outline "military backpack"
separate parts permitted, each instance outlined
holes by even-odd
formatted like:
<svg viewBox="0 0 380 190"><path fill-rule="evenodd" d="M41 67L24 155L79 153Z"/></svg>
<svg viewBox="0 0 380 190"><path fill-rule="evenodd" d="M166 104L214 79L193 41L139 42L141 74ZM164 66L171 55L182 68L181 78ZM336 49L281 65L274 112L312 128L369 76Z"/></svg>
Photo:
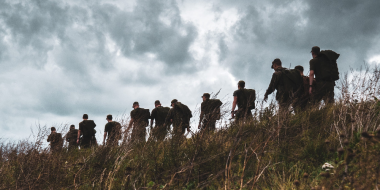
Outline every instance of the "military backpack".
<svg viewBox="0 0 380 190"><path fill-rule="evenodd" d="M323 50L319 53L329 60L327 61L322 61L321 64L321 71L320 76L321 74L321 79L324 80L334 81L339 80L339 73L337 65L337 60L339 57L341 55L331 50Z"/></svg>
<svg viewBox="0 0 380 190"><path fill-rule="evenodd" d="M210 99L206 102L202 103L202 107L204 103L206 103L205 108L206 112L209 114L215 115L216 116L215 119L218 120L219 120L221 116L220 113L220 107L221 107L223 103L218 99Z"/></svg>
<svg viewBox="0 0 380 190"><path fill-rule="evenodd" d="M288 92L294 93L303 91L303 79L299 71L295 69L284 69L283 71L282 69L283 78L285 85L284 89Z"/></svg>
<svg viewBox="0 0 380 190"><path fill-rule="evenodd" d="M115 121L111 121L113 122L113 126L112 130L115 140L120 140L122 137L121 133L122 133L121 129L122 127L120 123Z"/></svg>
<svg viewBox="0 0 380 190"><path fill-rule="evenodd" d="M169 107L158 107L156 108L155 108L157 112L157 116L156 116L157 118L154 119L158 120L156 119L159 118L160 121L161 119L164 123L164 121L168 114L170 109Z"/></svg>
<svg viewBox="0 0 380 190"><path fill-rule="evenodd" d="M83 128L84 128L83 132L83 136L86 138L90 137L95 136L96 130L94 130L94 129L96 125L93 120L87 120L83 121Z"/></svg>
<svg viewBox="0 0 380 190"><path fill-rule="evenodd" d="M177 102L175 105L176 108L180 110L183 114L184 115L189 117L190 119L192 116L191 110L188 108L189 107L185 105L180 102Z"/></svg>

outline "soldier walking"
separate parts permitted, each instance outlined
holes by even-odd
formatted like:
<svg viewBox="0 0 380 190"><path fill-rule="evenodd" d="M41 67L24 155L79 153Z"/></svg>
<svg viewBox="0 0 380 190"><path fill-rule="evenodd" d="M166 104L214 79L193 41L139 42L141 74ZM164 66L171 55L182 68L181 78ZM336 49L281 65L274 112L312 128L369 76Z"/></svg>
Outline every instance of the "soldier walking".
<svg viewBox="0 0 380 190"><path fill-rule="evenodd" d="M311 52L313 59L310 60L309 65L310 63L309 86L309 94L312 94L313 98L316 104L322 100L326 103L334 103L334 93L335 81L339 79L339 74L337 65L336 61L340 55L335 52L330 50L326 50L321 52L319 46L313 46ZM313 92L313 87L314 75L316 82L316 88Z"/></svg>
<svg viewBox="0 0 380 190"><path fill-rule="evenodd" d="M202 97L203 102L201 104L201 110L200 119L199 123L198 128L203 130L205 129L209 131L215 131L216 125L216 121L220 119L220 107L222 104L221 100L215 99L210 100L210 94L208 93L204 93Z"/></svg>
<svg viewBox="0 0 380 190"><path fill-rule="evenodd" d="M107 123L105 126L104 132L103 145L105 145L105 141L107 137L107 147L108 146L118 146L118 142L121 138L121 125L119 122L113 121L112 120L113 118L111 114L110 114L106 116ZM108 135L108 139L107 136L107 134Z"/></svg>
<svg viewBox="0 0 380 190"><path fill-rule="evenodd" d="M192 116L192 114L189 108L185 105L178 101L177 99L172 99L171 104L172 108L170 109L165 121L166 124L171 123L173 124L173 128L174 136L180 137L184 135L185 131L190 131L190 119Z"/></svg>
<svg viewBox="0 0 380 190"><path fill-rule="evenodd" d="M248 103L248 98L246 94L245 83L245 81L241 80L238 83L238 90L234 91L233 95L234 97L233 103L232 106L231 117L236 119L235 120L235 121L240 122L240 121L249 120L253 119L252 113ZM238 106L238 110L236 111L235 112L236 105Z"/></svg>
<svg viewBox="0 0 380 190"><path fill-rule="evenodd" d="M276 90L277 90L276 95L276 99L278 103L279 107L279 112L281 113L288 112L294 97L297 97L298 93L300 93L303 88L302 83L302 78L299 71L293 70L289 70L282 67L282 63L280 59L276 58L272 63L272 67L271 68L275 71L272 76L270 84L264 96L264 101L268 100L268 96Z"/></svg>
<svg viewBox="0 0 380 190"><path fill-rule="evenodd" d="M71 125L70 128L69 132L66 135L66 140L69 144L68 149L70 150L68 151L73 150L78 148L79 143L77 143L77 137L78 131L79 130L75 129L75 125Z"/></svg>
<svg viewBox="0 0 380 190"><path fill-rule="evenodd" d="M54 153L60 152L62 150L63 144L63 139L61 133L57 133L55 127L51 127L51 133L48 137L47 142L50 142L50 150Z"/></svg>
<svg viewBox="0 0 380 190"><path fill-rule="evenodd" d="M79 145L79 141L81 134L82 136L82 140L80 146L82 148L91 148L89 147L97 145L95 136L96 132L95 129L96 125L93 120L88 120L88 115L86 114L84 114L82 118L83 118L83 121L79 123L79 128L77 138L77 142Z"/></svg>
<svg viewBox="0 0 380 190"><path fill-rule="evenodd" d="M131 111L130 114L131 119L127 130L128 132L132 127L131 140L132 143L137 142L145 142L146 140L146 128L148 125L148 120L150 117L150 115L149 110L141 108L140 107L138 102L134 102L133 105L134 110Z"/></svg>
<svg viewBox="0 0 380 190"><path fill-rule="evenodd" d="M160 102L159 100L156 100L154 104L155 104L155 108L153 109L151 113L151 118L150 127L154 138L159 141L163 141L165 139L166 135L171 123L167 123L165 126L165 120L169 112L170 108L168 107L163 107ZM155 122L155 126L153 129L153 122Z"/></svg>

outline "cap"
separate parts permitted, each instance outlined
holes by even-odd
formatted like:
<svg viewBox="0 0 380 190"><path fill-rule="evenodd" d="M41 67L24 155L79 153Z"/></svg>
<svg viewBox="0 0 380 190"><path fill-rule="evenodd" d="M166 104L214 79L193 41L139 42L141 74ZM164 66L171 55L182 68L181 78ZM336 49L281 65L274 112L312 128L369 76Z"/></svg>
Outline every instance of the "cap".
<svg viewBox="0 0 380 190"><path fill-rule="evenodd" d="M204 97L205 95L206 98L210 98L210 94L209 93L205 93L200 97Z"/></svg>
<svg viewBox="0 0 380 190"><path fill-rule="evenodd" d="M83 114L83 119L88 119L88 115L87 114Z"/></svg>
<svg viewBox="0 0 380 190"><path fill-rule="evenodd" d="M177 99L173 99L171 102L171 103L175 103L179 101Z"/></svg>
<svg viewBox="0 0 380 190"><path fill-rule="evenodd" d="M107 114L107 119L110 120L112 120L112 115L110 113L108 116Z"/></svg>
<svg viewBox="0 0 380 190"><path fill-rule="evenodd" d="M276 62L276 64L281 66L282 64L281 60L279 58L275 58L277 59L274 59L274 61L272 61L271 69L273 69L273 64L275 64Z"/></svg>
<svg viewBox="0 0 380 190"><path fill-rule="evenodd" d="M318 53L320 52L320 47L317 46L313 46L311 52Z"/></svg>
<svg viewBox="0 0 380 190"><path fill-rule="evenodd" d="M156 100L155 103L155 105L161 104L159 100Z"/></svg>
<svg viewBox="0 0 380 190"><path fill-rule="evenodd" d="M299 65L297 65L297 67L296 65L294 69L298 70L303 72L304 70L303 66Z"/></svg>

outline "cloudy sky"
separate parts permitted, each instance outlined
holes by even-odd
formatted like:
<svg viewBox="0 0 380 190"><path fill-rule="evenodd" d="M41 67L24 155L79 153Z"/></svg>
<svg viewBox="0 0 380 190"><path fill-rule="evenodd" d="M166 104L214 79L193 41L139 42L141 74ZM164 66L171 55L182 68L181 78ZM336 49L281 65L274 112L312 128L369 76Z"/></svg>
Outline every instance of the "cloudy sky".
<svg viewBox="0 0 380 190"><path fill-rule="evenodd" d="M82 1L70 0L63 1L47 0L1 0L0 6L0 138L16 140L28 137L31 129L38 125L50 127L65 124L78 124L83 114L87 113L97 124L100 137L104 128L106 114L118 115L129 114L133 102L139 100L141 107L152 109L155 100L160 99L164 106L169 106L170 100L176 98L194 110L201 102L200 96L205 92L216 92L221 88L220 98L231 101L238 80L245 80L247 88L254 88L262 95L268 85L272 72L270 66L273 59L280 58L285 66L303 65L307 71L311 47L317 45L324 49L331 49L341 54L338 63L341 74L364 63L374 64L380 61L380 0L359 1L355 0L339 1L322 0L318 1L278 0L269 1L243 0L228 1L224 0L168 0L164 1L152 0L86 0Z"/></svg>

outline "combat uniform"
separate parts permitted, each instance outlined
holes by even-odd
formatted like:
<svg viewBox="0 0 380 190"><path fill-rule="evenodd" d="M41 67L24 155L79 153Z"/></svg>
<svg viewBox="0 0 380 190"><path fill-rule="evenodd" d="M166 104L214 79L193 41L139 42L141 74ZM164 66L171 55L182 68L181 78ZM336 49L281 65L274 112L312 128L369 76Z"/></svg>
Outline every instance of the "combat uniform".
<svg viewBox="0 0 380 190"><path fill-rule="evenodd" d="M63 139L61 133L51 133L48 137L47 142L50 142L51 151L54 153L54 152L58 152L61 151L63 144Z"/></svg>
<svg viewBox="0 0 380 190"><path fill-rule="evenodd" d="M117 146L118 144L118 142L121 136L121 128L120 123L113 121L109 122L105 125L104 133L106 133L108 134L107 139L107 145L110 146Z"/></svg>
<svg viewBox="0 0 380 190"><path fill-rule="evenodd" d="M236 97L237 97L237 103L238 109L235 118L236 121L239 121L245 118L245 119L249 120L253 118L252 113L250 109L248 109L247 100L246 96L244 96L244 90L246 89L239 89L235 91L234 90L233 96Z"/></svg>
<svg viewBox="0 0 380 190"><path fill-rule="evenodd" d="M190 119L192 116L190 109L185 105L180 103L181 102L177 102L173 108L171 108L165 120L165 123L170 123L170 120L172 120L173 126L173 130L175 135L182 135L185 133L186 129L190 129Z"/></svg>
<svg viewBox="0 0 380 190"><path fill-rule="evenodd" d="M76 149L78 148L77 138L78 130L76 129L70 129L70 130L66 135L66 140L69 144L69 150Z"/></svg>
<svg viewBox="0 0 380 190"><path fill-rule="evenodd" d="M203 124L202 129L206 129L210 131L214 131L216 127L216 122L220 117L220 111L219 107L217 108L213 107L211 104L211 103L210 99L206 99L205 101L201 103L201 114L204 114Z"/></svg>
<svg viewBox="0 0 380 190"><path fill-rule="evenodd" d="M293 94L292 89L292 84L287 84L287 80L285 80L285 77L283 73L286 69L281 67L278 67L273 74L272 77L270 84L267 90L266 91L265 96L267 96L274 92L274 90L277 90L276 95L276 99L279 105L279 109L281 113L283 111L288 110L288 109L292 102L292 98Z"/></svg>
<svg viewBox="0 0 380 190"><path fill-rule="evenodd" d="M152 110L151 117L151 119L155 121L155 126L152 132L153 135L156 139L161 141L164 140L167 134L168 128L169 130L170 123L165 124L165 120L168 114L168 111L171 109L167 107L158 106Z"/></svg>
<svg viewBox="0 0 380 190"><path fill-rule="evenodd" d="M319 53L317 57L310 60L309 65L310 63L310 70L313 70L314 72L316 83L316 88L312 98L315 102L319 102L323 99L325 103L334 103L334 92L335 82L333 79L327 78L322 78L323 73L323 69L322 67L323 63L329 62L329 59L324 55L320 53Z"/></svg>
<svg viewBox="0 0 380 190"><path fill-rule="evenodd" d="M131 137L132 138L131 141L133 142L137 141L141 142L145 142L146 134L146 128L148 125L148 118L144 117L143 108L136 108L130 112L130 116L133 120L133 127Z"/></svg>
<svg viewBox="0 0 380 190"><path fill-rule="evenodd" d="M82 135L83 135L81 143L81 148L89 148L97 144L96 142L95 133L96 133L94 127L95 129L96 125L93 120L83 120L83 121L79 123L79 130L80 130Z"/></svg>

